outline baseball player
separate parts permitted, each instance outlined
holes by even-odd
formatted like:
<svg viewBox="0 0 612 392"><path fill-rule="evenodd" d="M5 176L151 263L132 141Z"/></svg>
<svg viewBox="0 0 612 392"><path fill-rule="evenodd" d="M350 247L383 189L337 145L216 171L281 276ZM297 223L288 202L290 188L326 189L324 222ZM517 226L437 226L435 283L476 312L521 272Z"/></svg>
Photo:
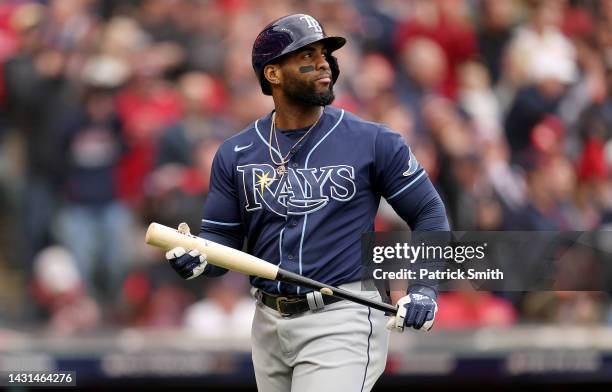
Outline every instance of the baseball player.
<svg viewBox="0 0 612 392"><path fill-rule="evenodd" d="M246 236L246 250L251 254L312 279L349 290L359 291L361 287L361 233L374 230L374 219L382 195L413 230L449 230L443 204L425 172L399 134L380 124L365 121L346 111L330 106L334 99L333 86L339 75L338 61L332 54L347 42L343 37L327 36L319 22L310 15L296 14L278 19L264 28L253 43L252 64L264 94L272 96L275 109L223 143L213 161L210 189L204 210L199 236L241 250ZM388 340L387 319L383 312L288 284L252 277L251 281L257 305L252 327L252 355L258 389L263 392L350 391L369 391L385 368ZM390 328L401 331L406 327L428 330L433 323L437 309L435 288L413 282L398 303L398 315L388 321ZM186 280L202 275L212 277L222 275L226 270L206 263L206 254L175 247L166 256L173 268ZM361 295L380 300L379 292L366 292Z"/></svg>

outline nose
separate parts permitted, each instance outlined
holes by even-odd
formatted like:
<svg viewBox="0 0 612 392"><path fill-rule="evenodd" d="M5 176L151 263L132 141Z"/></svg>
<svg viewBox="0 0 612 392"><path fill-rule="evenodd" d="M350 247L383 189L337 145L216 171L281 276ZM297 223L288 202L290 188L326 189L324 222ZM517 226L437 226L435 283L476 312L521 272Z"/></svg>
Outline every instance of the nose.
<svg viewBox="0 0 612 392"><path fill-rule="evenodd" d="M329 70L331 69L326 56L329 56L327 55L321 54L318 56L317 63L317 70Z"/></svg>

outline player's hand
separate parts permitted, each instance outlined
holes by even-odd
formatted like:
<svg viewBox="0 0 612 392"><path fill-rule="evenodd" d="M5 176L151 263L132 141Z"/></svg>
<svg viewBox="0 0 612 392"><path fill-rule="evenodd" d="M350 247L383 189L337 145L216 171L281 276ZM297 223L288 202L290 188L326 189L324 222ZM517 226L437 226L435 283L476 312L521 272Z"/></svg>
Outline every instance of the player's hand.
<svg viewBox="0 0 612 392"><path fill-rule="evenodd" d="M185 248L181 247L176 247L166 253L166 258L174 270L183 278L188 280L196 277L202 274L207 264L206 259L206 254L202 253L196 249L187 252Z"/></svg>
<svg viewBox="0 0 612 392"><path fill-rule="evenodd" d="M428 331L432 327L438 307L435 299L436 295L435 290L429 287L417 284L409 287L407 295L399 299L397 303L398 308L397 315L389 319L387 323L387 328L393 331L399 332L403 332L404 327L411 327L417 330L421 330Z"/></svg>

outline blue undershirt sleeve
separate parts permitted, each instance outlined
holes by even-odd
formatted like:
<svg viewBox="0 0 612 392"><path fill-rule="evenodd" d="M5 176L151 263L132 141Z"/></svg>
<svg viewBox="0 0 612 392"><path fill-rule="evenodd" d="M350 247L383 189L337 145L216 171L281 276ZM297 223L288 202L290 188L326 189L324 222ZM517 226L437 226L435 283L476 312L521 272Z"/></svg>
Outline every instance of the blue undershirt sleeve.
<svg viewBox="0 0 612 392"><path fill-rule="evenodd" d="M414 231L449 231L449 225L444 205L439 195L430 180L426 177L407 192L406 192L389 202L398 214L410 227Z"/></svg>

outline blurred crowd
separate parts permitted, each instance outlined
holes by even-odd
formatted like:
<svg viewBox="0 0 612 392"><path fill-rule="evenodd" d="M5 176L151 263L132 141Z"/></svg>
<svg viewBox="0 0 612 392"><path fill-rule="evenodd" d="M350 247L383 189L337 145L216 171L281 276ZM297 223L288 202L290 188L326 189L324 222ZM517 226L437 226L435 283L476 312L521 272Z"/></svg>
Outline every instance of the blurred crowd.
<svg viewBox="0 0 612 392"><path fill-rule="evenodd" d="M0 270L18 270L27 285L16 319L47 325L53 332L70 333L108 327L182 327L203 335L249 335L251 307L246 278L233 274L216 280L183 282L163 261L162 253L143 245L144 229L152 221L174 226L183 221L198 229L209 180L211 160L221 142L273 108L272 100L262 94L251 66L252 41L265 24L282 15L305 11L319 19L328 33L346 36L349 44L337 53L341 71L334 104L371 121L383 122L403 135L443 197L453 230L592 230L612 228L612 0L120 0L4 0L0 5ZM518 322L589 323L610 322L608 298L604 292L555 292L508 295L458 291L440 296L439 328L469 328L512 325ZM379 231L405 228L384 201L375 225ZM0 324L13 322L0 315Z"/></svg>

